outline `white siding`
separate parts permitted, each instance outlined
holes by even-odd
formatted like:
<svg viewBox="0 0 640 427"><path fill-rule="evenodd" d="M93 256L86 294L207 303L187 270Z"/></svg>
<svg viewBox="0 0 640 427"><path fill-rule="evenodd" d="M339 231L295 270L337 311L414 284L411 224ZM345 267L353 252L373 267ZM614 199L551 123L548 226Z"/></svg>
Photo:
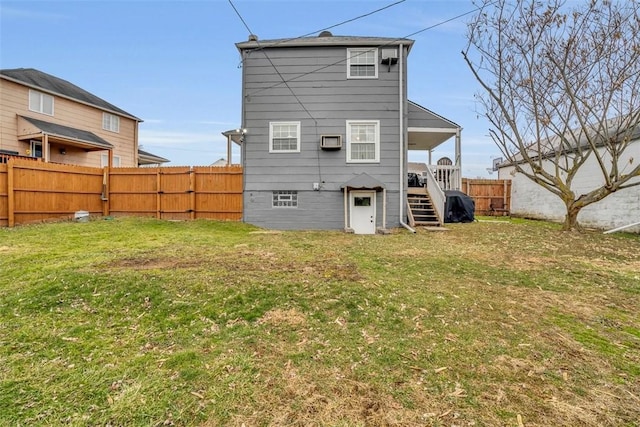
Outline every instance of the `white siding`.
<svg viewBox="0 0 640 427"><path fill-rule="evenodd" d="M512 179L511 211L514 216L518 216L556 221L564 221L566 209L561 199L521 174L513 174L513 167L503 168L499 171L499 179ZM640 186L634 186L611 194L601 201L588 206L582 209L578 217L579 222L584 226L602 229L610 229L634 223L640 222ZM594 158L590 158L580 170L573 184L573 189L578 196L601 186L604 181L602 174ZM631 170L640 160L640 140L637 140L628 150L624 159L620 162L622 170ZM640 226L625 231L640 232ZM640 182L640 177L635 177L632 182Z"/></svg>

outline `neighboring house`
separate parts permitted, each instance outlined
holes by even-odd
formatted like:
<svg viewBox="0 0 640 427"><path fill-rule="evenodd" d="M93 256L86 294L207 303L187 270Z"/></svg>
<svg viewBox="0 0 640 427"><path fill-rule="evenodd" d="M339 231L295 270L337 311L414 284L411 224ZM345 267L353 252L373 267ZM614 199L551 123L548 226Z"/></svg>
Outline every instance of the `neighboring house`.
<svg viewBox="0 0 640 427"><path fill-rule="evenodd" d="M510 213L515 216L561 222L565 219L566 209L565 205L560 198L516 171L512 164L505 162L498 166L499 179L512 179ZM578 221L584 226L600 229L608 230L633 224L640 223L640 185L617 191L609 195L599 202L589 205L581 210L578 216ZM580 168L572 182L571 186L576 195L584 194L603 185L604 179L596 158L592 155ZM632 140L632 145L627 148L625 155L619 160L618 166L622 174L636 167L637 163L640 159L640 132L636 131ZM554 162L550 160L545 160L544 168L553 171ZM640 225L625 230L632 232L640 232ZM640 182L640 176L635 178L630 182ZM529 168L526 164L521 166ZM571 155L570 150L567 155Z"/></svg>
<svg viewBox="0 0 640 427"><path fill-rule="evenodd" d="M145 163L145 155L140 156L138 149L138 125L142 120L69 82L35 69L22 68L0 70L0 154L26 156L40 158L44 161L96 167L110 166L134 167ZM168 160L151 155L156 160Z"/></svg>
<svg viewBox="0 0 640 427"><path fill-rule="evenodd" d="M318 37L259 41L255 35L236 45L242 57L242 129L223 133L231 141L240 145L244 178L243 221L260 226L279 229L341 229L365 235L404 224L440 224L444 202L443 187L460 188L460 126L412 102L407 99L407 58L415 41L407 39L334 36L324 31ZM450 183L437 184L432 173L426 173L425 177L433 205L430 218L416 218L409 209L414 197L408 193L407 150L429 151L455 136L457 163L447 167ZM413 188L421 200L415 213L426 210L429 195L425 188ZM434 172L438 166L429 164L429 170Z"/></svg>
<svg viewBox="0 0 640 427"><path fill-rule="evenodd" d="M227 160L223 158L221 158L211 164L209 165L212 166L219 167L226 166L229 164Z"/></svg>
<svg viewBox="0 0 640 427"><path fill-rule="evenodd" d="M170 160L143 150L139 148L138 151L138 166L142 167L144 166L149 167L153 167L160 166L164 163L170 162Z"/></svg>

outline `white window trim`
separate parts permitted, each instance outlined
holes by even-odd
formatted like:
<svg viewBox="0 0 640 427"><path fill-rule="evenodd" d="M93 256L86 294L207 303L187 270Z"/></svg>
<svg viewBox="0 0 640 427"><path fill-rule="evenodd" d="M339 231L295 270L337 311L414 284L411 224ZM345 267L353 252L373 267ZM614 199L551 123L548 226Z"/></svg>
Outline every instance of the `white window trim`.
<svg viewBox="0 0 640 427"><path fill-rule="evenodd" d="M272 204L272 208L277 209L296 209L298 206L298 192L293 190L278 190L272 192ZM273 200L273 196L277 195L275 194L277 193L285 193L290 195L291 197L291 205L275 205Z"/></svg>
<svg viewBox="0 0 640 427"><path fill-rule="evenodd" d="M290 121L286 122L269 122L269 153L299 153L301 149L301 122L297 121ZM295 125L297 129L296 134L297 142L297 146L295 150L277 150L273 149L273 131L274 125Z"/></svg>
<svg viewBox="0 0 640 427"><path fill-rule="evenodd" d="M380 120L346 120L346 163L380 163ZM360 124L375 124L376 128L375 137L374 144L375 142L375 159L351 159L351 126Z"/></svg>
<svg viewBox="0 0 640 427"><path fill-rule="evenodd" d="M374 47L370 48L347 48L347 79L377 79L379 67L378 62L378 48ZM368 51L373 51L374 55L374 64L373 62L375 72L373 76L355 76L351 75L351 62L352 58L357 56L365 52L370 52Z"/></svg>
<svg viewBox="0 0 640 427"><path fill-rule="evenodd" d="M29 152L31 157L38 158L44 158L45 154L44 149L45 148L42 142L42 141L35 140L31 140L30 143L30 147ZM36 147L39 146L41 155L40 156L36 156Z"/></svg>
<svg viewBox="0 0 640 427"><path fill-rule="evenodd" d="M108 166L108 154L101 154L101 167L103 167L103 168ZM121 163L121 157L119 156L115 156L114 154L112 161L113 162L112 167L120 167Z"/></svg>
<svg viewBox="0 0 640 427"><path fill-rule="evenodd" d="M28 106L29 110L35 112L51 116L54 116L55 106L55 98L52 96L36 90L29 89L28 100ZM31 101L32 94L38 94L40 99L39 105L37 109L32 108ZM51 113L49 113L44 111L44 99L47 97L51 99Z"/></svg>
<svg viewBox="0 0 640 427"><path fill-rule="evenodd" d="M102 129L112 132L119 133L120 125L120 117L111 113L103 112L102 125ZM106 121L107 117L109 118L108 123L109 124L107 127Z"/></svg>

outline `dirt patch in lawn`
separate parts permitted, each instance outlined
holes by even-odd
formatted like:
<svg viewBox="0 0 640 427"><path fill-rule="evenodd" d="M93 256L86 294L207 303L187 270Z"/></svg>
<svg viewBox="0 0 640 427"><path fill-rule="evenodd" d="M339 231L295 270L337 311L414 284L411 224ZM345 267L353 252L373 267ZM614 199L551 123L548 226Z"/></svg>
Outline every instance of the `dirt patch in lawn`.
<svg viewBox="0 0 640 427"><path fill-rule="evenodd" d="M303 325L306 321L305 315L299 311L295 309L281 310L283 309L274 309L265 313L258 321L259 324L281 325L282 324L293 326Z"/></svg>
<svg viewBox="0 0 640 427"><path fill-rule="evenodd" d="M206 264L207 260L197 258L186 260L188 259L178 259L166 257L130 257L116 260L108 265L108 267L122 269L144 270L163 269L174 269L195 268Z"/></svg>

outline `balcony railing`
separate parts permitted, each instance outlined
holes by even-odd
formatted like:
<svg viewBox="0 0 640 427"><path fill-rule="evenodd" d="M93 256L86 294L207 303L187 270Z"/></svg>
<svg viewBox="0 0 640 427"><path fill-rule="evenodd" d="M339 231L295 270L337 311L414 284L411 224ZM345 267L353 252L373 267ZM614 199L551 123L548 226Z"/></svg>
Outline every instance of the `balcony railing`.
<svg viewBox="0 0 640 427"><path fill-rule="evenodd" d="M428 165L429 170L442 191L451 190L461 190L462 184L461 170L459 166L451 165Z"/></svg>
<svg viewBox="0 0 640 427"><path fill-rule="evenodd" d="M38 161L42 161L42 159L40 158L28 156L15 155L13 154L0 153L0 164L6 164L10 158L16 158L28 160Z"/></svg>

